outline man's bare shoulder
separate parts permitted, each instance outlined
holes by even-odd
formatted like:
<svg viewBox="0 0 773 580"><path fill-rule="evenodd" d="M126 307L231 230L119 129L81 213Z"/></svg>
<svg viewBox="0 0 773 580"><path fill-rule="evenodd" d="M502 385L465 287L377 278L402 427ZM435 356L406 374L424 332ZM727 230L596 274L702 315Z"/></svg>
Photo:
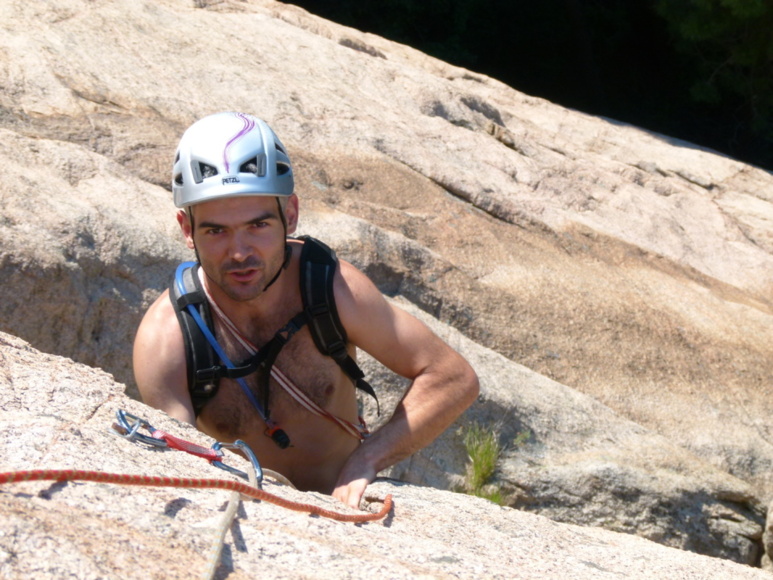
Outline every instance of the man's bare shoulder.
<svg viewBox="0 0 773 580"><path fill-rule="evenodd" d="M182 345L182 335L174 308L169 296L169 290L165 290L150 306L143 317L137 332L137 339L153 343L165 343L171 339L174 343L178 342L176 338L180 339L179 344ZM173 348L171 352L176 353L177 348ZM179 353L184 355L184 351Z"/></svg>
<svg viewBox="0 0 773 580"><path fill-rule="evenodd" d="M377 287L365 274L349 263L341 261L340 274L335 283L335 294L338 313L350 340L354 345L368 353L394 371L404 376L412 376L422 364L414 362L421 354L426 352L439 342L424 324L408 313L388 301Z"/></svg>
<svg viewBox="0 0 773 580"><path fill-rule="evenodd" d="M151 406L162 409L171 415L186 421L193 422L193 416L187 386L187 370L183 336L167 290L150 306L140 324L135 338L133 354L133 363L135 379L143 401Z"/></svg>
<svg viewBox="0 0 773 580"><path fill-rule="evenodd" d="M335 280L334 287L336 302L339 309L358 308L367 308L375 303L379 304L386 303L382 294L368 276L352 264L339 258L339 266Z"/></svg>

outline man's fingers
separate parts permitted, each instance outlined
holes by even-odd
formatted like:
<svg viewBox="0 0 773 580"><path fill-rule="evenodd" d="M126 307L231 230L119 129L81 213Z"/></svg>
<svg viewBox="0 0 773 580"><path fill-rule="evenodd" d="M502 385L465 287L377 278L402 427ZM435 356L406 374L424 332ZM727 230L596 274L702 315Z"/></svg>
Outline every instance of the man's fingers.
<svg viewBox="0 0 773 580"><path fill-rule="evenodd" d="M360 501L368 484L368 480L363 478L364 479L358 479L336 488L333 493L333 497L341 501L352 508L359 509Z"/></svg>

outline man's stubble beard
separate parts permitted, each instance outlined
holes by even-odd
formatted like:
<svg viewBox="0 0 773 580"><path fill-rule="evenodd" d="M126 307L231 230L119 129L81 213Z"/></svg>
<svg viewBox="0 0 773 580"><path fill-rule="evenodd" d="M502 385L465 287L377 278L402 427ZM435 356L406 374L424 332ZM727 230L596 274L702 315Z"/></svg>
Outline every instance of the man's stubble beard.
<svg viewBox="0 0 773 580"><path fill-rule="evenodd" d="M283 266L283 258L279 258L272 263L273 268L253 256L242 262L230 262L222 265L217 269L218 275L217 279L207 275L229 299L238 302L246 302L257 298L264 294L267 282L273 278ZM251 284L228 283L228 271L241 269L256 268L263 274Z"/></svg>

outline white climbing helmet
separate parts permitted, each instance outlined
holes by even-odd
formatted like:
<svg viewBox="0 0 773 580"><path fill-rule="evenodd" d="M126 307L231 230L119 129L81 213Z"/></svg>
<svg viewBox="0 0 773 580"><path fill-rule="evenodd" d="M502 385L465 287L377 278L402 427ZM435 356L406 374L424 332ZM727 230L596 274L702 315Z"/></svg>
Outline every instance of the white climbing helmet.
<svg viewBox="0 0 773 580"><path fill-rule="evenodd" d="M251 115L233 112L224 112L208 116L194 123L183 135L178 146L173 168L172 187L175 206L181 208L218 198L242 196L274 196L279 198L282 206L293 192L294 184L292 165L284 147L272 129L263 121Z"/></svg>

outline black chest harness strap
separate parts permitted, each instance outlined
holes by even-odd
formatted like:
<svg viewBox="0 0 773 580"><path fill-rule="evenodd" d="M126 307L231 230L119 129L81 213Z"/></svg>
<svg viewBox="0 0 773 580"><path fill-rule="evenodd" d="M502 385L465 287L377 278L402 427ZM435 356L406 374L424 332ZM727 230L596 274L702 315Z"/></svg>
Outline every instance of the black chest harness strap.
<svg viewBox="0 0 773 580"><path fill-rule="evenodd" d="M336 306L333 284L338 262L334 251L322 242L307 236L299 238L305 241L301 255L301 264L300 287L305 316L309 324L311 335L317 348L323 355L330 356L341 368L346 375L354 382L356 387L371 396L378 403L378 399L373 388L365 379L365 375L347 351L347 335L344 327L340 320Z"/></svg>
<svg viewBox="0 0 773 580"><path fill-rule="evenodd" d="M198 275L198 265L189 261L179 266L169 293L182 329L185 344L189 391L196 416L217 391L219 380L225 377L236 381L268 427L266 433L283 449L290 445L289 437L270 419L269 404L269 382L274 363L282 349L297 331L307 323L316 346L321 353L332 357L357 387L378 400L372 387L364 378L364 374L346 349L347 338L336 309L333 291L333 279L338 262L332 249L315 239L304 236L304 244L301 255L301 292L304 309L279 330L270 341L245 360L236 364L231 361L214 335L210 304ZM367 432L364 428L352 429L351 424L333 416L311 403L323 416L327 416L353 434ZM259 391L262 395L260 402L243 378L259 371Z"/></svg>

